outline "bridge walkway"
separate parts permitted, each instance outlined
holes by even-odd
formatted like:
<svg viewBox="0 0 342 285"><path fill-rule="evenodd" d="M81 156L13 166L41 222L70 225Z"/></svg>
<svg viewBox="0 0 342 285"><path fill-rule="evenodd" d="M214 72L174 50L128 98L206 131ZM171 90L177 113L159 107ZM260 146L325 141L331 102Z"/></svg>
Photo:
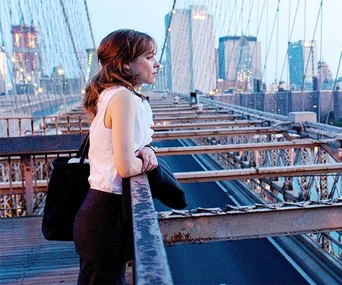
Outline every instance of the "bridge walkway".
<svg viewBox="0 0 342 285"><path fill-rule="evenodd" d="M33 216L31 217L5 219L0 219L0 229L1 227L0 242L1 249L0 258L0 284L9 284L13 285L18 284L33 284L37 285L56 284L76 284L77 280L79 259L74 249L73 242L58 242L45 240L41 232L41 217Z"/></svg>

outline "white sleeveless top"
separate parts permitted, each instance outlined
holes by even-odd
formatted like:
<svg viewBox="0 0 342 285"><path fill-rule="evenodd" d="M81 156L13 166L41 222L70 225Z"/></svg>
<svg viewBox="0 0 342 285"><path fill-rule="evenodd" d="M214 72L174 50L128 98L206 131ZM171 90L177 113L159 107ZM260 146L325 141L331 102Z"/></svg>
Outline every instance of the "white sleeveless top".
<svg viewBox="0 0 342 285"><path fill-rule="evenodd" d="M116 194L122 194L122 180L117 171L114 160L115 154L113 151L112 140L112 130L107 128L104 123L107 106L111 98L119 91L124 90L129 90L121 86L116 86L105 90L100 94L97 106L97 113L90 126L90 147L88 156L90 165L90 175L88 180L92 189L94 189ZM152 136L154 132L151 128L153 123L152 118L152 110L147 100L143 100L134 94L136 105L135 123L134 134L134 144L135 150L139 150L152 141Z"/></svg>

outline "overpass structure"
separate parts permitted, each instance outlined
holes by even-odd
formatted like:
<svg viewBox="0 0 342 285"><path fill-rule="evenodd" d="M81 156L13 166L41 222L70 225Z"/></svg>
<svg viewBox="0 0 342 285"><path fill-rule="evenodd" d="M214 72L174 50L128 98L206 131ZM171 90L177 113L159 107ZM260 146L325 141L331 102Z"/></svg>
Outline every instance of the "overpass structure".
<svg viewBox="0 0 342 285"><path fill-rule="evenodd" d="M187 96L179 94L165 94L155 93L149 95L154 115L154 141L157 146L157 155L176 158L180 164L183 155L190 155L204 167L202 171L192 171L183 166L183 170L175 173L180 182L186 184L209 182L219 186L232 203L207 207L200 206L182 211L158 211L158 220L155 214L156 209L151 197L146 176L142 175L131 179L132 207L135 238L135 280L137 284L173 284L163 244L171 245L266 238L278 238L278 248L291 260L295 260L307 282L321 284L339 284L342 276L341 257L342 202L341 197L341 129L313 122L311 113L294 113L286 117L253 110L220 102L203 96L194 102ZM43 117L37 125L31 125L30 136L8 136L0 139L1 161L1 223L7 234L2 236L0 245L3 249L20 247L19 243L8 247L10 236L27 227L20 223L34 224L32 232L21 240L33 240L33 236L42 238L38 232L49 176L50 161L57 155L73 155L88 129L86 118L81 111L74 111L59 117ZM5 266L6 271L1 272L0 276L9 282L25 277L16 275ZM65 273L53 277L50 281L63 280L69 275ZM182 146L169 146L165 142L177 140ZM229 182L239 183L233 192ZM4 261L12 254L8 253L2 257ZM50 260L51 264L59 268L54 260ZM310 252L311 260L305 257ZM40 281L36 275L32 280ZM11 118L19 122L21 118ZM36 217L25 220L27 216Z"/></svg>

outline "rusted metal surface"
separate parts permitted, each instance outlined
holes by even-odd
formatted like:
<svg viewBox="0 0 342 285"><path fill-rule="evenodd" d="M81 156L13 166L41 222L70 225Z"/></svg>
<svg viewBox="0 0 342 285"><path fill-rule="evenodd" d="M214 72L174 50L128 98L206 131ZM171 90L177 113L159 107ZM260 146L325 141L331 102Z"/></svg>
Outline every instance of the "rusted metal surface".
<svg viewBox="0 0 342 285"><path fill-rule="evenodd" d="M262 151L263 150L280 149L293 148L312 147L319 146L323 143L322 141L308 140L293 140L293 141L256 143L252 143L231 145L204 145L200 146L180 147L161 148L157 148L157 155L167 156L168 155L176 155L197 154L204 153L227 152L236 152L250 150L248 151L258 150Z"/></svg>
<svg viewBox="0 0 342 285"><path fill-rule="evenodd" d="M146 174L130 178L131 184L132 214L134 238L135 264L135 283L138 285L146 284L147 285L158 285L163 284L168 285L173 283L162 238L160 231L156 213L153 202Z"/></svg>
<svg viewBox="0 0 342 285"><path fill-rule="evenodd" d="M339 154L338 149L336 150L333 149L329 144L325 143L321 145L322 149L323 147L327 153L337 162L342 162L342 160Z"/></svg>
<svg viewBox="0 0 342 285"><path fill-rule="evenodd" d="M234 129L236 128L214 129L197 130L175 131L162 131L154 133L153 138L155 140L181 139L190 138L210 137L219 136L235 136L244 135L242 136L251 135L264 135L277 134L285 132L285 130L281 130L269 127L254 127L252 128L240 128Z"/></svg>
<svg viewBox="0 0 342 285"><path fill-rule="evenodd" d="M200 208L190 211L185 211L163 212L159 213L159 221L164 243L169 245L189 243L198 243L218 241L271 237L283 235L295 235L312 232L335 231L342 230L342 199L327 201L284 204L269 204L271 205L258 204L250 206L238 207L226 205L226 209L215 208L209 209Z"/></svg>
<svg viewBox="0 0 342 285"><path fill-rule="evenodd" d="M318 175L330 173L342 173L342 163L337 163L333 164L326 164L304 165L281 167L266 167L242 169L219 170L213 171L180 172L174 174L180 183L208 182L211 181L238 180L257 178L262 178L281 177L290 176L288 177L307 175Z"/></svg>

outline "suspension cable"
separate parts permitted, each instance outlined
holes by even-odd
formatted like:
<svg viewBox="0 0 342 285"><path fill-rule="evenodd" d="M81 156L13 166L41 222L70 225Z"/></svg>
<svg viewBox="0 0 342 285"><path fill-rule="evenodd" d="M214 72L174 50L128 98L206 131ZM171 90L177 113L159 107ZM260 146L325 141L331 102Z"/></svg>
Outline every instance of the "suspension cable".
<svg viewBox="0 0 342 285"><path fill-rule="evenodd" d="M241 47L239 55L238 65L237 66L238 70L241 70L240 66L241 64L242 57L243 51L245 47L247 38L247 32L249 28L250 24L251 15L253 6L254 4L254 0L253 0L252 5L249 10L249 12L247 24L244 32L242 29L242 33L245 35L242 40ZM246 75L245 84L245 90L246 92L246 88L247 82L249 77L247 76ZM235 80L233 86L233 90L235 89L235 85L237 81L238 80ZM250 61L248 70L250 70L251 66L251 61Z"/></svg>
<svg viewBox="0 0 342 285"><path fill-rule="evenodd" d="M319 92L321 91L322 79L322 70L323 52L323 7L322 5L321 16L321 22L320 39L320 65L319 78L317 83L319 87ZM320 117L321 105L319 101L318 106L318 122L320 122Z"/></svg>
<svg viewBox="0 0 342 285"><path fill-rule="evenodd" d="M268 56L270 50L271 42L273 35L274 30L276 21L279 16L279 10L280 0L278 0L277 8L276 10L276 14L273 22L272 29L270 37L270 42L267 48L267 52L266 53L264 66L262 74L262 77L260 78L263 78L266 67Z"/></svg>
<svg viewBox="0 0 342 285"><path fill-rule="evenodd" d="M342 58L342 48L341 50L339 60L338 66L334 82L332 90L333 93L335 90L338 79L338 76L341 64ZM326 121L325 123L328 124L329 117L331 112L332 107L333 95L332 93L331 101L329 105L329 109L327 114Z"/></svg>
<svg viewBox="0 0 342 285"><path fill-rule="evenodd" d="M162 48L159 62L161 63L165 50L167 43L168 38L170 34L170 29L172 21L173 13L174 9L175 11L176 2L178 1L174 0L173 3L170 14L170 17L168 25L166 32L166 34L164 39L163 48Z"/></svg>
<svg viewBox="0 0 342 285"><path fill-rule="evenodd" d="M265 8L265 5L267 0L264 0L262 8L261 15L259 22L257 26L256 38L258 38L261 25L264 12ZM256 43L253 47L251 57L253 61L255 51L257 46ZM249 68L250 70L252 66L252 61L250 61Z"/></svg>
<svg viewBox="0 0 342 285"><path fill-rule="evenodd" d="M318 13L316 20L314 31L310 47L309 55L307 60L305 70L303 76L301 88L301 93L303 93L305 80L309 64L310 60L310 56L312 62L314 60L313 47L314 47L313 42L315 38L316 33L319 20L319 19L322 9L323 0L321 0L321 1ZM304 111L304 96L302 96L302 111Z"/></svg>
<svg viewBox="0 0 342 285"><path fill-rule="evenodd" d="M235 34L233 38L233 43L230 54L228 59L227 74L228 75L229 69L232 59L234 49L236 44L236 40L237 34L238 32L236 28L235 33ZM225 80L223 85L222 88L222 95L224 91L226 86L227 78L228 76L226 76L226 80ZM237 20L237 26L240 22L241 18L241 8L240 11L239 18ZM237 1L235 0L234 6L232 12L233 13L234 13L236 6ZM230 21L229 28L228 35L230 31L230 26L231 22ZM243 0L242 5L243 7L244 3L244 0ZM231 19L233 18L232 16ZM236 81L236 78L235 79Z"/></svg>
<svg viewBox="0 0 342 285"><path fill-rule="evenodd" d="M76 57L79 69L80 69L81 76L84 84L85 81L85 75L83 71L82 64L79 57L78 58L76 46L73 35L72 34L70 25L69 21L64 4L64 0L60 0L60 2L63 12L63 14L65 18L67 26L71 41L74 51L74 53Z"/></svg>
<svg viewBox="0 0 342 285"><path fill-rule="evenodd" d="M297 0L297 4L293 21L291 29L288 40L288 43L290 43L292 38L292 36L294 29L297 16L298 13L300 0ZM285 68L286 60L288 56L289 51L289 47L287 47L287 51L284 58L282 70L279 81L281 81L283 77L283 75Z"/></svg>
<svg viewBox="0 0 342 285"><path fill-rule="evenodd" d="M89 11L88 7L87 0L84 0L84 4L87 16L87 20L88 22L91 35L92 43L93 43L93 47L95 50L96 46L94 36L94 35L91 23Z"/></svg>

